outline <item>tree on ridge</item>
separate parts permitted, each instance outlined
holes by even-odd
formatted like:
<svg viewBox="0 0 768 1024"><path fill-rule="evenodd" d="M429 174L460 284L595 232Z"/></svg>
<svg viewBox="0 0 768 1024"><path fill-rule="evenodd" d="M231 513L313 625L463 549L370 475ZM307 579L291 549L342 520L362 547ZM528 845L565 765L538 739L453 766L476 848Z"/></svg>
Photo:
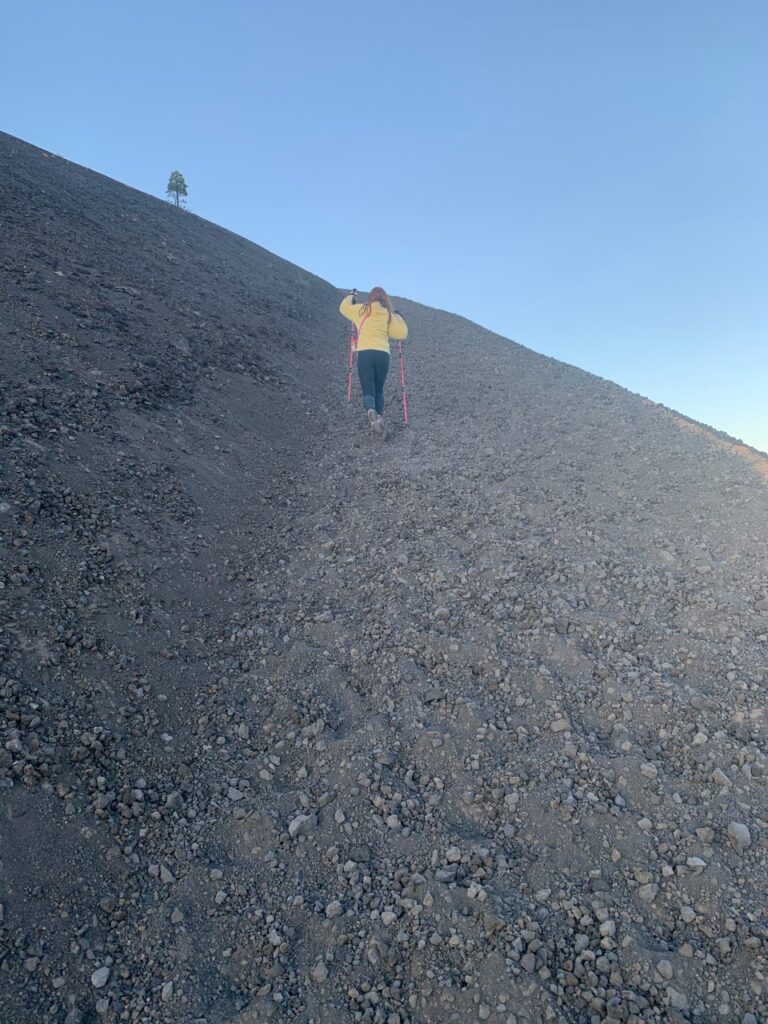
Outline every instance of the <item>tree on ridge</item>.
<svg viewBox="0 0 768 1024"><path fill-rule="evenodd" d="M175 170L171 173L167 187L167 195L174 198L175 204L179 208L181 197L185 197L188 195L187 186L183 175L179 170Z"/></svg>

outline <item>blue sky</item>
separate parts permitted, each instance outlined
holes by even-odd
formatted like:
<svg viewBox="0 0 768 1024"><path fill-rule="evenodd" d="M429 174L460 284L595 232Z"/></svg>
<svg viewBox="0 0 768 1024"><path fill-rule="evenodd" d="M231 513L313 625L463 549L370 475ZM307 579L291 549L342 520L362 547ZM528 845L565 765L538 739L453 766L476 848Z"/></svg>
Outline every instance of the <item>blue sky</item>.
<svg viewBox="0 0 768 1024"><path fill-rule="evenodd" d="M161 197L171 169L180 168L188 181L190 208L343 287L383 285L390 291L467 316L540 352L571 362L768 450L768 132L768 5L762 0L532 0L392 2L190 0L180 5L98 0L28 0L6 6L0 52L1 129Z"/></svg>

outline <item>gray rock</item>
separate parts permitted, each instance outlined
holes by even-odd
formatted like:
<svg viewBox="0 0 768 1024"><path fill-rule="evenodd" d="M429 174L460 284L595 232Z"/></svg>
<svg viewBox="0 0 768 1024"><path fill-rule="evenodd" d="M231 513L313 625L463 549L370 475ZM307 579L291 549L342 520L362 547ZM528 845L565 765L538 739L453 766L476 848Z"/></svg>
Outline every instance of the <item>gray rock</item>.
<svg viewBox="0 0 768 1024"><path fill-rule="evenodd" d="M673 967L670 961L662 958L656 965L656 970L660 976L666 980L671 980L674 974Z"/></svg>
<svg viewBox="0 0 768 1024"><path fill-rule="evenodd" d="M673 1008L678 1010L685 1011L689 1009L689 1002L686 995L673 987L669 986L667 989L667 997L669 1001L669 1005Z"/></svg>
<svg viewBox="0 0 768 1024"><path fill-rule="evenodd" d="M536 958L534 954L530 952L526 952L522 957L520 961L521 965L526 972L533 973L536 968Z"/></svg>
<svg viewBox="0 0 768 1024"><path fill-rule="evenodd" d="M752 840L749 828L746 824L733 821L727 826L727 835L735 849L740 854L752 844Z"/></svg>
<svg viewBox="0 0 768 1024"><path fill-rule="evenodd" d="M323 984L327 980L329 972L325 963L321 960L316 963L312 970L311 975L314 981L319 984Z"/></svg>
<svg viewBox="0 0 768 1024"><path fill-rule="evenodd" d="M104 966L97 969L91 974L91 982L94 987L98 989L105 987L108 982L110 975L110 967Z"/></svg>
<svg viewBox="0 0 768 1024"><path fill-rule="evenodd" d="M298 814L290 823L288 827L288 832L293 840L315 828L318 820L316 814Z"/></svg>

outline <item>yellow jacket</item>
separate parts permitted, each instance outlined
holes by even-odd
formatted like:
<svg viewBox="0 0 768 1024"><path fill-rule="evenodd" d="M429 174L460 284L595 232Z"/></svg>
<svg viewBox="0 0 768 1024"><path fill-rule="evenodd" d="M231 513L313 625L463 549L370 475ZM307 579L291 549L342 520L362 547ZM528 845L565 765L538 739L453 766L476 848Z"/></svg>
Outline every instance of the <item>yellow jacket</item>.
<svg viewBox="0 0 768 1024"><path fill-rule="evenodd" d="M398 313L393 313L390 320L388 310L378 302L374 302L368 307L364 304L353 304L351 295L347 295L340 304L340 313L358 328L357 351L371 349L389 352L389 339L406 340L409 331L405 321Z"/></svg>

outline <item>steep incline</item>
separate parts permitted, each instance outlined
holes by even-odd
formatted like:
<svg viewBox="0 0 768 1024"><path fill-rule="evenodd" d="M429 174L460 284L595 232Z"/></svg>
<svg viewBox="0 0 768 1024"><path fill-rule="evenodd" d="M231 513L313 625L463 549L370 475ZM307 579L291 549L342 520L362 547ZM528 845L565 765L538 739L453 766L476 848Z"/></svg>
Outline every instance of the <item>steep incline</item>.
<svg viewBox="0 0 768 1024"><path fill-rule="evenodd" d="M408 348L412 426L400 425L393 379L387 445L366 436L358 407L344 402L344 334L334 289L236 236L1 135L3 237L0 341L11 384L2 394L3 697L0 1000L3 1020L255 1023L265 1020L411 1022L761 1021L766 1013L766 655L768 572L766 461L609 383L530 352L458 317L401 300L413 336Z"/></svg>

